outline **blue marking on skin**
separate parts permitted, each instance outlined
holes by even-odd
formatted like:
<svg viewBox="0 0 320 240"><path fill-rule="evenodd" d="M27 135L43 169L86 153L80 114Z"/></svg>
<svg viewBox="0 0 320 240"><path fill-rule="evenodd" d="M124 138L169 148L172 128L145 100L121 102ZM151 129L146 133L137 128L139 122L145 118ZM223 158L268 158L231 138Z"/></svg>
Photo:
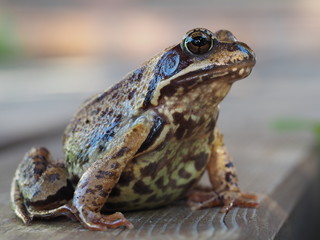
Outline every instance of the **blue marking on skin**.
<svg viewBox="0 0 320 240"><path fill-rule="evenodd" d="M248 55L250 55L249 51L247 49L240 45L238 45L238 47L240 50Z"/></svg>

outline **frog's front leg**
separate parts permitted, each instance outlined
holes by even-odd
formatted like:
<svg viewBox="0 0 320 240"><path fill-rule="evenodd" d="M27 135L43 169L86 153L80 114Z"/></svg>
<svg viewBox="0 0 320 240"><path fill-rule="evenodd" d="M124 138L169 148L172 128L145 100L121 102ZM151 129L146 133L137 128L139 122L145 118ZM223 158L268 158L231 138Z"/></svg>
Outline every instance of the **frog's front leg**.
<svg viewBox="0 0 320 240"><path fill-rule="evenodd" d="M102 208L107 201L108 196L113 188L117 183L123 170L139 149L140 147L147 138L150 131L153 125L152 120L148 120L147 118L140 118L135 125L125 133L123 137L117 138L117 142L113 143L114 148L107 155L102 157L98 160L84 173L79 181L74 194L73 203L74 213L81 223L87 228L91 230L104 230L108 228L116 228L120 226L126 226L131 229L133 226L119 211L111 215L102 215L100 212Z"/></svg>
<svg viewBox="0 0 320 240"><path fill-rule="evenodd" d="M257 207L258 203L256 202L257 198L255 195L243 193L239 190L238 183L237 174L231 158L228 154L224 143L222 134L218 130L214 130L214 139L211 150L211 154L207 168L212 188L204 187L199 186L188 193L188 204L193 209L199 209L217 206L223 206L221 212L226 212L234 206L245 207Z"/></svg>

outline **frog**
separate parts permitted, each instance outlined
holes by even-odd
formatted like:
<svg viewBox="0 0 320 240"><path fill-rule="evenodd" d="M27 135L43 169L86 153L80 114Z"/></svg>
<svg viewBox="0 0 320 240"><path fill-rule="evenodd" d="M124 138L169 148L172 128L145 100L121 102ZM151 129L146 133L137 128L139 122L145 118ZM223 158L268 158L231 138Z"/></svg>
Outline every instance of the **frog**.
<svg viewBox="0 0 320 240"><path fill-rule="evenodd" d="M229 30L220 30L213 32L204 28L194 28L186 33L179 43L168 48L126 75L123 79L111 87L92 97L81 105L66 128L63 138L63 159L54 160L46 147L37 146L28 151L17 168L11 186L11 205L15 213L28 226L34 218L43 219L65 216L80 222L86 229L100 231L120 227L133 228L133 224L123 215L123 211L153 209L167 205L184 198L192 210L221 206L221 211L226 212L235 207L258 207L257 195L240 192L236 169L224 143L223 136L216 126L219 113L219 105L229 91L233 83L248 76L256 63L255 53L248 45L239 41ZM207 170L211 187L202 187L198 182Z"/></svg>

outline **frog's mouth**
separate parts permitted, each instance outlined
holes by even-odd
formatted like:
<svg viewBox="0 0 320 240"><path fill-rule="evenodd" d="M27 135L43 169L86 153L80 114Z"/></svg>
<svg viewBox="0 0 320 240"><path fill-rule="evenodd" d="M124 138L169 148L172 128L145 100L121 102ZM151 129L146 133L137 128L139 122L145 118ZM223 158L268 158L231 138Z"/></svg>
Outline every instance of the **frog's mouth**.
<svg viewBox="0 0 320 240"><path fill-rule="evenodd" d="M221 66L212 65L192 70L180 75L163 82L160 82L158 89L157 89L151 102L152 102L153 106L157 104L160 97L166 95L171 96L179 89L183 89L186 91L193 89L197 86L204 84L210 84L214 82L220 82L231 86L235 81L242 79L246 77L251 73L252 69L255 64L254 58L249 59L245 59L237 63L232 63Z"/></svg>
<svg viewBox="0 0 320 240"><path fill-rule="evenodd" d="M250 58L237 63L233 63L231 62L223 66L211 65L190 71L175 78L170 80L177 85L184 85L188 83L192 85L203 82L203 83L207 82L216 81L226 81L232 83L236 81L244 78L248 76L251 72L255 64L254 58L250 59Z"/></svg>

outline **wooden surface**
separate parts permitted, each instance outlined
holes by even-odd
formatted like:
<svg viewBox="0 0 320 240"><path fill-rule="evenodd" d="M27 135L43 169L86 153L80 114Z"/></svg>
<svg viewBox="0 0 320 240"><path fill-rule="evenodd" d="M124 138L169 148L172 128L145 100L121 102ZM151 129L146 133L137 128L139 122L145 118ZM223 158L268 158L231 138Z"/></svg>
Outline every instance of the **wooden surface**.
<svg viewBox="0 0 320 240"><path fill-rule="evenodd" d="M81 239L106 239L106 237L117 239L163 239L164 235L166 239L272 239L279 231L300 199L304 197L305 190L315 180L318 169L316 155L309 155L308 140L302 146L300 141L286 141L282 138L272 142L253 142L239 141L235 138L237 145L230 145L234 150L234 156L241 158L236 161L239 171L240 183L243 190L258 193L261 203L259 209L243 209L235 208L226 214L219 213L219 208L195 211L191 211L182 200L168 207L159 209L126 213L127 218L136 226L132 231L123 228L104 232L91 232L86 230L78 223L65 218L60 218L48 221L35 220L31 226L24 226L20 220L15 217L9 206L9 186L15 168L24 152L34 142L30 141L26 144L19 145L0 151L0 180L1 184L0 203L0 210L1 214L0 227L0 239L45 239L49 233L51 239L68 239L72 237L81 237ZM55 152L59 152L59 136L49 136L48 138L36 139L34 143L40 143L51 148ZM246 150L238 153L237 148Z"/></svg>
<svg viewBox="0 0 320 240"><path fill-rule="evenodd" d="M119 13L121 17L116 24L116 28L124 27L124 32L135 29L137 36L146 29L137 24L149 23L155 26L150 29L150 42L141 45L156 45L156 49L138 51L139 41L134 42L131 50L120 44L128 45L127 41L120 41L116 51L111 51L111 55L74 59L38 60L31 62L0 66L0 239L118 239L301 239L301 235L312 239L319 228L319 155L313 148L315 141L311 131L278 132L272 126L279 119L300 120L310 122L320 120L320 99L319 90L320 34L317 30L320 19L319 3L315 0L259 1L245 0L230 4L219 1L203 0L203 4L193 1L169 1L149 1L136 6L108 8L110 14L106 14L97 6L93 8L79 8L80 15L89 12L99 20L113 18ZM107 87L143 61L167 46L167 39L170 44L180 39L184 31L196 25L212 29L225 28L232 30L238 38L245 41L254 49L258 57L257 64L250 77L235 84L222 104L218 125L224 134L227 146L235 161L239 174L241 189L246 192L257 193L261 202L259 209L243 209L235 208L226 214L220 214L218 208L196 211L192 211L181 201L160 209L124 213L135 226L131 231L123 228L102 232L86 231L79 223L63 218L46 221L35 220L31 226L25 226L14 215L9 206L10 183L15 170L25 152L33 145L47 146L56 158L62 156L60 142L64 127L80 103L94 93ZM18 22L29 17L23 18L24 11L16 11L19 15ZM136 20L137 13L148 20ZM42 24L39 20L44 14L35 17L37 23ZM207 184L208 180L204 176L203 183ZM125 56L130 50L133 56Z"/></svg>
<svg viewBox="0 0 320 240"><path fill-rule="evenodd" d="M241 185L244 190L259 193L261 205L258 209L243 209L235 208L227 214L222 214L216 209L192 211L182 201L161 209L126 213L127 218L136 226L134 230L119 229L101 233L87 231L78 223L63 218L47 221L36 221L30 226L24 226L14 215L9 206L9 187L12 175L20 157L32 142L3 150L0 155L1 186L0 203L0 211L2 216L0 222L1 239L34 239L35 235L39 239L44 239L48 233L52 239L64 239L70 237L80 236L84 239L103 239L107 236L122 239L141 239L161 238L165 236L170 239L188 238L190 239L214 237L214 239L249 239L262 239L271 238L276 235L299 199L303 197L304 189L315 179L317 171L315 156L308 154L308 143L301 147L301 141L283 142L284 138L272 143L264 142L264 148L260 146L261 142L253 143L238 143L235 148L249 149L238 155L245 157L236 162L239 167ZM58 152L59 144L59 136L50 137L36 140ZM237 151L233 155L238 156Z"/></svg>

